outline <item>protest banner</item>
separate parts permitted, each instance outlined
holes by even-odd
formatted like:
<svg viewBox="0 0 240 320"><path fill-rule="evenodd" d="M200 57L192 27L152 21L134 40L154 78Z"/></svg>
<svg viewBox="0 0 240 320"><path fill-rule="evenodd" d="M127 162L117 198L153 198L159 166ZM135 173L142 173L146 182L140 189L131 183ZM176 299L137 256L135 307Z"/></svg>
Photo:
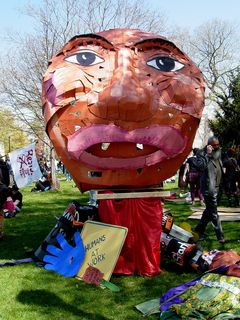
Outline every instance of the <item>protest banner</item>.
<svg viewBox="0 0 240 320"><path fill-rule="evenodd" d="M33 143L23 148L17 149L9 153L9 157L14 176L15 181L18 187L20 188L26 186L30 184L35 180L39 179L42 175L36 156L35 149L35 143Z"/></svg>

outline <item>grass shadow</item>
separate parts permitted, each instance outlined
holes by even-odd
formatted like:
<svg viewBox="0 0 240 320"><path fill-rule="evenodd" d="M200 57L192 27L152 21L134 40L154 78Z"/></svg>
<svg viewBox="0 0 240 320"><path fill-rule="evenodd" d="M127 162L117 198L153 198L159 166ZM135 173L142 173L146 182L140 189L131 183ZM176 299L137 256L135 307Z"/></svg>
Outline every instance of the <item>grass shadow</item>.
<svg viewBox="0 0 240 320"><path fill-rule="evenodd" d="M75 305L66 303L66 302L55 294L50 292L46 290L23 290L17 295L16 299L21 303L30 306L38 306L42 308L42 311L46 312L47 308L51 308L51 312L54 312L54 308L58 312L62 310L64 313L68 312L73 315L79 317L80 320L83 316L87 319L92 319L105 320L110 319L98 314L94 313L94 315L89 312L82 310ZM38 298L41 297L41 299Z"/></svg>

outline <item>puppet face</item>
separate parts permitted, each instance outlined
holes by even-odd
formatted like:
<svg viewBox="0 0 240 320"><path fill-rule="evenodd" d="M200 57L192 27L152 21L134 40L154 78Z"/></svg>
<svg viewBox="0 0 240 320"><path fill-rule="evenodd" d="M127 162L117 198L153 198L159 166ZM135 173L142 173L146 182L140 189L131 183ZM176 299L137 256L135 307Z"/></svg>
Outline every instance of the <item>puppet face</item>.
<svg viewBox="0 0 240 320"><path fill-rule="evenodd" d="M204 100L204 90L201 72L191 60L172 43L157 35L129 29L115 29L95 34L77 36L70 40L57 55L53 57L43 80L43 105L48 134L60 158L67 168L79 188L83 191L90 189L108 187L141 187L157 184L175 173L191 150L192 145L202 112Z"/></svg>

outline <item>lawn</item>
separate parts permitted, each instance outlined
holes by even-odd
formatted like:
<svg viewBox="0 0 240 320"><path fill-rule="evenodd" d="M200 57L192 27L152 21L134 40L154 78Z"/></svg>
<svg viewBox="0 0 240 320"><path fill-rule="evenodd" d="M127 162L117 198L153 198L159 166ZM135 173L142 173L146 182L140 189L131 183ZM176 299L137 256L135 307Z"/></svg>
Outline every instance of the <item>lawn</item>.
<svg viewBox="0 0 240 320"><path fill-rule="evenodd" d="M163 271L159 276L153 277L127 276L118 277L113 275L110 281L121 288L120 292L114 293L108 289L104 289L86 284L74 278L67 278L39 267L34 263L29 263L16 266L0 267L1 288L0 293L1 308L0 319L9 320L39 320L52 319L57 320L92 319L101 320L105 319L126 320L142 319L141 313L135 309L135 305L159 297L170 288L196 277L197 273L185 273L178 269L162 266ZM61 216L70 201L77 200L83 204L87 202L88 194L81 194L71 181L61 181L61 187L58 192L30 193L31 187L27 187L22 190L24 198L24 204L22 212L12 219L5 219L4 239L0 243L0 262L4 262L28 257L31 252L37 249L41 243L57 222L55 216ZM227 244L221 245L217 242L211 226L209 225L209 238L202 245L206 251L213 249L238 249L239 229L239 222L224 222L223 227ZM188 204L176 204L167 202L163 205L171 210L176 224L186 221L193 226L197 223L187 219L191 212ZM165 188L175 190L176 184L167 184ZM152 315L147 319L158 319L158 315Z"/></svg>

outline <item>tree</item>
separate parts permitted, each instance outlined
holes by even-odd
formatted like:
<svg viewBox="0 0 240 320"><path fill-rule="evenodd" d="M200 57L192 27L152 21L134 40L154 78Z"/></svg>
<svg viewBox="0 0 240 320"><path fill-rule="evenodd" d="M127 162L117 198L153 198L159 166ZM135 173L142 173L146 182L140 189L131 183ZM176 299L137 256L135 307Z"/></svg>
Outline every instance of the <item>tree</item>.
<svg viewBox="0 0 240 320"><path fill-rule="evenodd" d="M206 98L205 107L199 128L197 134L199 143L200 139L204 145L205 144L210 133L209 120L214 118L215 111L221 103L221 98L228 90L229 83L231 82L232 75L236 74L238 70L240 58L239 55L240 49L238 33L239 33L239 27L231 23L217 19L215 19L201 25L192 32L178 28L178 32L174 33L175 41L183 50L189 54L202 71L205 81L206 88L205 95Z"/></svg>
<svg viewBox="0 0 240 320"><path fill-rule="evenodd" d="M13 112L25 125L28 132L34 134L46 143L49 143L46 136L43 136L45 125L43 119L41 101L41 81L49 60L68 40L77 34L89 32L97 32L106 29L118 27L133 28L139 28L149 31L160 32L164 30L164 18L152 10L148 9L146 2L143 0L138 1L120 0L90 0L83 2L79 0L44 0L40 7L30 5L26 7L26 13L34 19L35 23L35 27L30 34L21 36L17 34L9 35L14 45L6 60L2 61L1 68L0 93L5 104L10 107Z"/></svg>
<svg viewBox="0 0 240 320"><path fill-rule="evenodd" d="M237 72L239 65L239 51L240 47L237 32L237 26L225 21L215 19L198 27L194 32L190 42L192 54L192 56L202 71L205 79L207 104L212 103L217 103L220 95L224 93L229 84L232 74Z"/></svg>
<svg viewBox="0 0 240 320"><path fill-rule="evenodd" d="M0 111L0 119L1 133L0 142L3 144L4 148L5 155L14 150L25 146L25 145L29 143L29 140L26 134L21 127L17 122L11 112L2 107Z"/></svg>
<svg viewBox="0 0 240 320"><path fill-rule="evenodd" d="M215 115L216 119L210 121L210 126L215 135L219 137L222 145L226 148L234 146L240 146L240 133L239 129L240 117L240 72L235 76L233 76L229 86L229 89L228 93L218 95L218 102L219 110L217 110Z"/></svg>
<svg viewBox="0 0 240 320"><path fill-rule="evenodd" d="M35 26L31 33L23 35L16 34L8 35L14 46L1 64L0 93L4 102L12 111L19 120L23 122L29 134L34 134L38 139L50 147L49 157L51 157L53 149L49 140L45 133L45 124L43 119L41 101L41 83L43 75L47 67L48 62L67 41L75 35L90 32L97 32L106 29L119 27L130 28L139 28L149 31L160 32L164 30L164 19L159 14L148 8L145 0L132 1L128 0L88 0L84 1L76 0L44 0L39 7L31 5L26 7L26 13L32 17L35 22Z"/></svg>

